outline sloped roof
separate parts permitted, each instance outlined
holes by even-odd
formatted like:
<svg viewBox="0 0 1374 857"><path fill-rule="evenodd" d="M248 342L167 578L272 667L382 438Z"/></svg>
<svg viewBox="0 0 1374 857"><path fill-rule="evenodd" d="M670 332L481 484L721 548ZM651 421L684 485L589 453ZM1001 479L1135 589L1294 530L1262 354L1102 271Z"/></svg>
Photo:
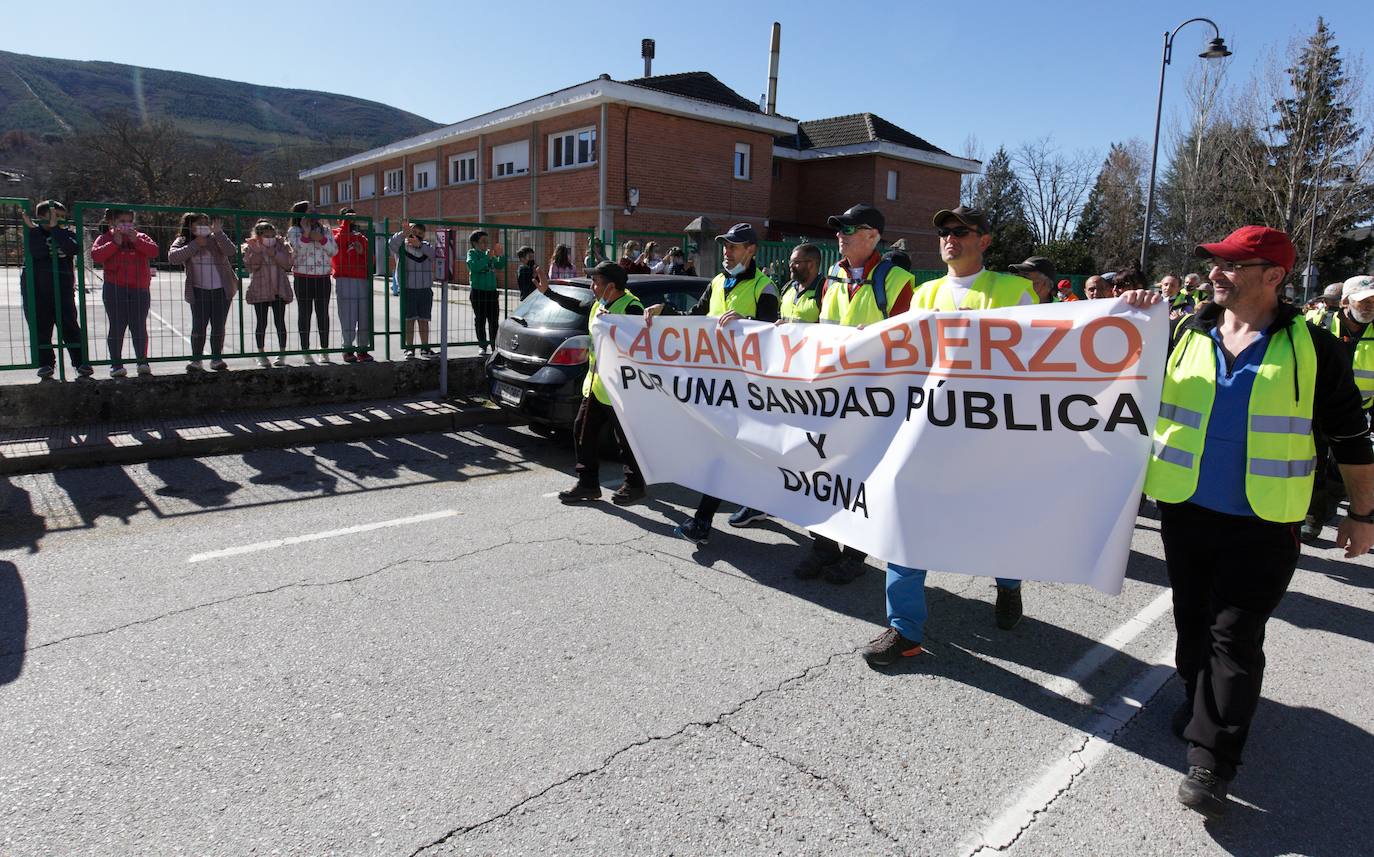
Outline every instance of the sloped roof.
<svg viewBox="0 0 1374 857"><path fill-rule="evenodd" d="M753 113L762 113L757 103L743 97L708 72L697 71L675 74L655 76L622 81L627 84L716 104Z"/></svg>
<svg viewBox="0 0 1374 857"><path fill-rule="evenodd" d="M883 141L922 151L945 155L951 155L920 137L872 113L867 112L815 120L799 122L797 137L786 135L776 138L777 145L787 148L800 149L827 148Z"/></svg>

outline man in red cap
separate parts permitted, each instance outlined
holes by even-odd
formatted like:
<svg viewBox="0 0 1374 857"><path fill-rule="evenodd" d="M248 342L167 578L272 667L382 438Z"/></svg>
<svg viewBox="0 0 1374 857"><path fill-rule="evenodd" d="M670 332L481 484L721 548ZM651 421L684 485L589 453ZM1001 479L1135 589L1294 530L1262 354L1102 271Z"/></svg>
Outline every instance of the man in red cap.
<svg viewBox="0 0 1374 857"><path fill-rule="evenodd" d="M1175 732L1188 743L1189 772L1177 790L1179 802L1212 818L1222 814L1262 688L1265 625L1291 582L1299 555L1298 530L1309 505L1316 462L1313 423L1320 423L1349 490L1350 506L1336 541L1353 558L1374 546L1374 455L1349 356L1329 333L1307 322L1293 305L1280 302L1278 292L1296 257L1287 234L1262 226L1244 226L1219 242L1197 246L1197 255L1209 259L1214 300L1174 328L1144 492L1158 501L1177 632L1176 665L1187 695L1173 721ZM1157 302L1158 296L1134 292L1126 297L1134 304Z"/></svg>

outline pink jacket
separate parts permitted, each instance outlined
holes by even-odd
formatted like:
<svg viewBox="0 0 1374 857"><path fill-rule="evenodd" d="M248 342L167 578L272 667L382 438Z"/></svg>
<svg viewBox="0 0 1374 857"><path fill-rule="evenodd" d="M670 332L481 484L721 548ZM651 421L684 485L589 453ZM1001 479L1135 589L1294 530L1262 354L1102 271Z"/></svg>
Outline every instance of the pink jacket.
<svg viewBox="0 0 1374 857"><path fill-rule="evenodd" d="M279 298L290 304L294 296L292 287L287 275L292 271L292 255L288 245L280 239L270 251L257 240L246 242L242 247L244 263L252 275L246 293L246 301L250 303L269 303Z"/></svg>
<svg viewBox="0 0 1374 857"><path fill-rule="evenodd" d="M150 286L151 276L150 261L158 257L160 250L156 242L145 233L135 232L132 242L126 246L116 241L112 232L107 230L98 236L92 246L91 255L93 261L103 266L103 281L122 287L147 290Z"/></svg>

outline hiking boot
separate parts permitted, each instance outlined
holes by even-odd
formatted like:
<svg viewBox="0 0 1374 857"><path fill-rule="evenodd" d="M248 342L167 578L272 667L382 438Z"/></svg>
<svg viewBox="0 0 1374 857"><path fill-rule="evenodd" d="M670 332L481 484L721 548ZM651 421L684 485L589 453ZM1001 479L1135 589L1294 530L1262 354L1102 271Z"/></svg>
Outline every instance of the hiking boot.
<svg viewBox="0 0 1374 857"><path fill-rule="evenodd" d="M856 557L843 556L838 562L830 564L825 571L825 578L826 582L837 585L843 585L853 582L862 576L868 569L865 561Z"/></svg>
<svg viewBox="0 0 1374 857"><path fill-rule="evenodd" d="M632 504L645 497L647 493L644 484L633 484L627 481L623 484L612 494L611 499L616 506L626 506Z"/></svg>
<svg viewBox="0 0 1374 857"><path fill-rule="evenodd" d="M907 639L896 629L890 627L859 651L863 658L872 667L892 665L902 658L916 656L924 652L921 644Z"/></svg>
<svg viewBox="0 0 1374 857"><path fill-rule="evenodd" d="M996 585L997 592L995 610L995 622L997 627L1002 630L1010 630L1018 624L1023 615L1023 608L1020 587L1013 588Z"/></svg>
<svg viewBox="0 0 1374 857"><path fill-rule="evenodd" d="M595 501L601 499L601 488L597 485L585 485L579 481L573 488L559 492L557 496L560 501L566 504L573 504L585 501Z"/></svg>
<svg viewBox="0 0 1374 857"><path fill-rule="evenodd" d="M1178 799L1183 805L1200 813L1210 819L1216 819L1225 814L1229 781L1220 777L1213 771L1200 766L1191 766L1187 775L1180 784L1178 790Z"/></svg>
<svg viewBox="0 0 1374 857"><path fill-rule="evenodd" d="M1185 699L1175 711L1171 717L1171 730L1176 737L1181 740L1186 740L1184 733L1192 718L1193 712L1193 704L1189 701Z"/></svg>
<svg viewBox="0 0 1374 857"><path fill-rule="evenodd" d="M742 507L729 517L728 522L730 526L738 528L747 527L756 522L768 518L767 513L748 507Z"/></svg>
<svg viewBox="0 0 1374 857"><path fill-rule="evenodd" d="M829 566L836 563L838 558L819 553L813 550L793 569L793 575L802 580L809 580L821 576Z"/></svg>
<svg viewBox="0 0 1374 857"><path fill-rule="evenodd" d="M1300 528L1300 541L1304 544L1313 545L1320 539L1322 530L1322 524L1316 521L1309 515L1304 521Z"/></svg>
<svg viewBox="0 0 1374 857"><path fill-rule="evenodd" d="M708 540L711 529L708 525L704 525L693 519L674 528L673 533L677 536L688 540L698 545L704 545Z"/></svg>

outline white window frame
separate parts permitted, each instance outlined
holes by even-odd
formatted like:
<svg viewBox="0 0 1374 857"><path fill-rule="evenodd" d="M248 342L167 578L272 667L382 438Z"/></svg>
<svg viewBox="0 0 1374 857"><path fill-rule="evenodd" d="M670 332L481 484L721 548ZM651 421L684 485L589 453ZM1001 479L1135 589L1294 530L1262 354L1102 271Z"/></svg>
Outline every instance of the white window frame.
<svg viewBox="0 0 1374 857"><path fill-rule="evenodd" d="M735 143L734 150L733 175L735 179L749 181L751 176L751 143Z"/></svg>
<svg viewBox="0 0 1374 857"><path fill-rule="evenodd" d="M475 150L448 157L448 184L454 185L471 183L477 181L477 153Z"/></svg>
<svg viewBox="0 0 1374 857"><path fill-rule="evenodd" d="M318 204L322 206L332 204L332 185L326 182L320 185L318 192Z"/></svg>
<svg viewBox="0 0 1374 857"><path fill-rule="evenodd" d="M597 154L597 126L588 126L548 135L548 167L549 171L569 169L596 164ZM583 148L580 144L586 138L585 159Z"/></svg>
<svg viewBox="0 0 1374 857"><path fill-rule="evenodd" d="M393 168L395 169L386 170L384 176L384 195L397 195L402 193L404 189L404 179L405 177L403 168Z"/></svg>
<svg viewBox="0 0 1374 857"><path fill-rule="evenodd" d="M529 171L529 140L518 140L492 147L491 152L491 178L496 179L522 175L527 175ZM514 156L517 151L521 154L518 158Z"/></svg>
<svg viewBox="0 0 1374 857"><path fill-rule="evenodd" d="M358 198L360 200L373 198L376 194L376 178L375 174L369 173L358 176L359 189Z"/></svg>
<svg viewBox="0 0 1374 857"><path fill-rule="evenodd" d="M886 200L897 200L899 189L899 174L897 170L890 169L887 171L886 188Z"/></svg>
<svg viewBox="0 0 1374 857"><path fill-rule="evenodd" d="M337 188L337 199L339 203L349 203L353 201L352 192L352 180L350 179L338 183Z"/></svg>
<svg viewBox="0 0 1374 857"><path fill-rule="evenodd" d="M411 188L412 192L428 191L436 188L437 172L437 161L429 161L413 165L412 172L412 183Z"/></svg>

